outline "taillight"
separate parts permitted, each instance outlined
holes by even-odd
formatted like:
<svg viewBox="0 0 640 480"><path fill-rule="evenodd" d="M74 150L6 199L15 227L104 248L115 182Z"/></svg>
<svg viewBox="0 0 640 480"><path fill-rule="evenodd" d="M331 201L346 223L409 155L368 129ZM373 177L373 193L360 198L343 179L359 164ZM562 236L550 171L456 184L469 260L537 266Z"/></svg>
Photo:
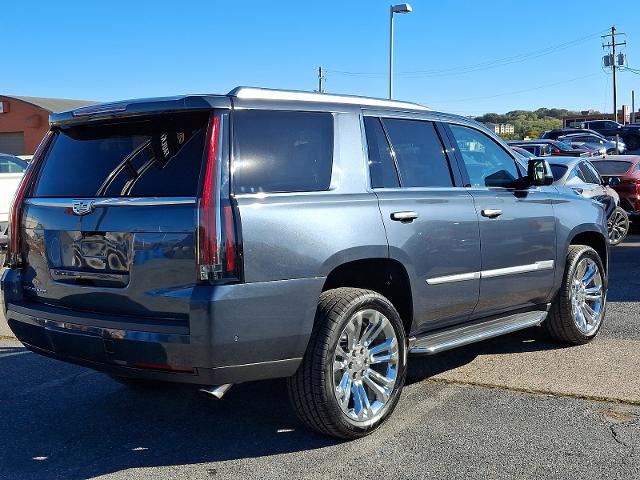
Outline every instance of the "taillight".
<svg viewBox="0 0 640 480"><path fill-rule="evenodd" d="M8 236L8 252L6 265L10 267L19 267L22 263L22 257L20 249L21 237L21 227L25 196L35 177L39 168L41 162L44 157L49 144L53 136L53 132L49 131L43 138L35 152L31 162L26 170L14 196L10 209Z"/></svg>
<svg viewBox="0 0 640 480"><path fill-rule="evenodd" d="M198 276L200 280L205 281L226 278L233 278L237 276L236 246L236 237L233 208L228 199L220 199L219 180L222 166L218 165L220 135L220 117L215 116L211 125L207 158L204 174L202 192L199 209L198 244Z"/></svg>

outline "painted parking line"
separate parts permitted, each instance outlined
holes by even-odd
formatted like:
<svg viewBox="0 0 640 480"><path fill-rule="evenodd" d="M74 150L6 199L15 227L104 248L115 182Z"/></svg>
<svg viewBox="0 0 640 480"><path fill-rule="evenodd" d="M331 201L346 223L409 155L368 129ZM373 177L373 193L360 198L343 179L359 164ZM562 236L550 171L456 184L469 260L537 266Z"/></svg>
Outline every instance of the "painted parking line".
<svg viewBox="0 0 640 480"><path fill-rule="evenodd" d="M27 350L23 350L25 351L12 352L6 353L0 353L0 359L5 358L11 357L13 356L31 353L33 353Z"/></svg>

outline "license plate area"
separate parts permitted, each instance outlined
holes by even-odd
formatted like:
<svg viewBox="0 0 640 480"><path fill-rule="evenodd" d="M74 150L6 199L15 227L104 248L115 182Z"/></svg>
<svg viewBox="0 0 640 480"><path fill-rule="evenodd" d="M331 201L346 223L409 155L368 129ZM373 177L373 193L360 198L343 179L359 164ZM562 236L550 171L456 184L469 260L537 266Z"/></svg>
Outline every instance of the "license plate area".
<svg viewBox="0 0 640 480"><path fill-rule="evenodd" d="M132 254L133 234L128 232L45 231L46 254L50 272L53 279L58 282L90 286L123 287L128 285Z"/></svg>

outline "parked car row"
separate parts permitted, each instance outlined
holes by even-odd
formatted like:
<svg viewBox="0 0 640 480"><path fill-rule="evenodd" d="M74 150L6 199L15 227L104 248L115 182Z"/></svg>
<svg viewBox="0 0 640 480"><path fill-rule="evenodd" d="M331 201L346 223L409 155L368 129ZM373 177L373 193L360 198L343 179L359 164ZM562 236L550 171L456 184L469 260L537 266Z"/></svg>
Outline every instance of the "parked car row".
<svg viewBox="0 0 640 480"><path fill-rule="evenodd" d="M592 157L600 154L599 152L588 148L578 148L559 140L538 139L536 140L515 140L507 142L510 146L516 146L528 151L537 157L556 156L587 157Z"/></svg>
<svg viewBox="0 0 640 480"><path fill-rule="evenodd" d="M604 205L607 218L608 233L611 245L618 245L625 239L629 231L630 223L628 215L621 205L620 194L614 189L623 182L616 176L611 175L604 177L600 175L598 169L593 166L606 161L573 156L551 156L545 157L549 164L554 178L553 185L567 187L582 196L593 199ZM511 148L522 157L523 163L535 157L531 152L513 144Z"/></svg>

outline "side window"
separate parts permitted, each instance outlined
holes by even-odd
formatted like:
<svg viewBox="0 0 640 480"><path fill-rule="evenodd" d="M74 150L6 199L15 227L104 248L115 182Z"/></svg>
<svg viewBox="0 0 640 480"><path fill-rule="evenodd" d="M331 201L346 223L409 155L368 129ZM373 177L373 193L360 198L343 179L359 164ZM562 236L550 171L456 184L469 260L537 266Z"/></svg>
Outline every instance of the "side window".
<svg viewBox="0 0 640 480"><path fill-rule="evenodd" d="M587 179L587 183L600 184L599 176L587 162L581 162L579 167L583 173L583 176Z"/></svg>
<svg viewBox="0 0 640 480"><path fill-rule="evenodd" d="M234 113L234 139L233 179L235 191L239 193L321 191L330 187L333 158L333 117L330 113L314 112L239 110Z"/></svg>
<svg viewBox="0 0 640 480"><path fill-rule="evenodd" d="M573 176L579 178L582 182L587 183L589 183L580 166L578 166L574 168L572 177Z"/></svg>
<svg viewBox="0 0 640 480"><path fill-rule="evenodd" d="M428 121L396 119L383 119L382 121L389 136L398 166L400 180L402 187L452 187L453 183L450 167L443 146L433 123Z"/></svg>
<svg viewBox="0 0 640 480"><path fill-rule="evenodd" d="M400 186L396 169L386 137L379 119L372 117L365 117L364 122L368 148L370 174L372 188L396 188Z"/></svg>
<svg viewBox="0 0 640 480"><path fill-rule="evenodd" d="M513 158L495 141L480 131L468 127L457 125L449 125L456 141L469 175L471 186L476 187L512 187L520 177Z"/></svg>

